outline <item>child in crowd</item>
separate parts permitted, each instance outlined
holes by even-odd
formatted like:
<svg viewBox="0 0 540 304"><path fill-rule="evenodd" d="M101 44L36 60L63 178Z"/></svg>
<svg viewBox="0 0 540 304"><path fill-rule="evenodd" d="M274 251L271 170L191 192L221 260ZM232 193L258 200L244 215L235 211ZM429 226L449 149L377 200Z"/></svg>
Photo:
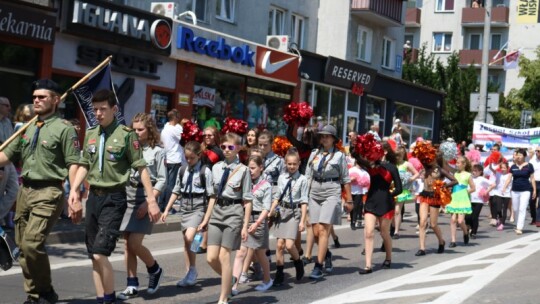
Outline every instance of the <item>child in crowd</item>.
<svg viewBox="0 0 540 304"><path fill-rule="evenodd" d="M195 286L198 275L196 268L196 253L192 252L190 248L199 225L202 221L205 214L205 210L208 197L213 195L212 172L201 160L202 152L201 144L192 140L186 144L184 148L187 166L182 166L178 173L175 186L161 219L164 223L175 201L180 200L181 225L184 239L184 253L187 273L185 277L177 282L177 287Z"/></svg>
<svg viewBox="0 0 540 304"><path fill-rule="evenodd" d="M494 176L494 181L493 179L491 184L492 194L492 202L494 209L494 220L496 220L495 226L498 231L502 231L506 222L508 206L510 202L511 198L510 187L504 188L504 185L508 182L506 181L513 178L509 170L508 164L503 162L498 165L499 171L496 170L492 163L489 167L492 172L492 176Z"/></svg>
<svg viewBox="0 0 540 304"><path fill-rule="evenodd" d="M301 280L304 275L304 266L297 249L295 245L295 241L298 231L304 231L307 210L308 196L308 183L306 177L299 172L300 162L300 156L295 148L290 148L285 157L285 164L287 172L280 175L278 181L277 193L278 199L274 200L271 207L270 216L279 214L276 221L274 235L277 239L276 252L276 273L274 279L274 286L279 286L283 284L284 278L284 250L286 249L291 256L296 270L296 280Z"/></svg>
<svg viewBox="0 0 540 304"><path fill-rule="evenodd" d="M353 208L350 213L351 221L350 226L352 230L355 230L362 227L363 209L363 202L364 196L367 192L369 187L370 178L368 172L363 169L357 164L355 158L347 158L350 167L349 170L349 174L351 181L351 193L353 200Z"/></svg>
<svg viewBox="0 0 540 304"><path fill-rule="evenodd" d="M270 277L270 265L266 255L266 251L269 247L269 230L267 222L267 216L272 203L272 185L261 175L264 168L262 156L251 156L248 160L248 165L250 172L253 186L252 193L253 197L251 217L249 222L248 235L247 241L243 241L240 250L236 254L233 272L233 276L238 277L246 265L251 261L251 256L246 253L253 251L262 270L263 278L263 283L254 288L259 291L266 291L273 285L273 281ZM232 293L235 296L238 292L237 288L238 282L233 286ZM247 278L247 270L241 274L241 279L243 277ZM245 264L247 255L249 259Z"/></svg>
<svg viewBox="0 0 540 304"><path fill-rule="evenodd" d="M251 215L253 197L251 192L252 185L248 167L240 163L238 156L241 140L240 136L233 132L225 134L220 147L226 159L215 164L212 169L212 179L214 187L214 194L210 200L203 221L197 229L202 230L208 225L208 237L207 260L212 269L221 276L221 291L218 304L228 304L228 298L231 293L231 287L238 278L232 278L231 252L239 249L242 240L246 242L248 234L248 226Z"/></svg>
<svg viewBox="0 0 540 304"><path fill-rule="evenodd" d="M489 182L483 175L483 167L479 164L474 164L472 170L473 182L474 182L476 191L472 192L470 197L471 201L472 209L472 214L466 215L466 223L469 229L470 238L476 239L476 237L479 225L479 218L483 205L484 201L489 200L489 191L490 186Z"/></svg>
<svg viewBox="0 0 540 304"><path fill-rule="evenodd" d="M465 214L472 214L472 209L470 197L470 193L475 192L476 191L471 172L471 166L467 158L463 156L458 156L456 163L456 167L457 171L453 174L455 178L459 183L453 187L452 194L452 202L446 206L446 212L452 215L450 224L451 230L451 242L449 246L451 248L456 247L456 239L457 225L460 225L463 232L464 240L464 244L469 244L469 239L468 230L465 223Z"/></svg>

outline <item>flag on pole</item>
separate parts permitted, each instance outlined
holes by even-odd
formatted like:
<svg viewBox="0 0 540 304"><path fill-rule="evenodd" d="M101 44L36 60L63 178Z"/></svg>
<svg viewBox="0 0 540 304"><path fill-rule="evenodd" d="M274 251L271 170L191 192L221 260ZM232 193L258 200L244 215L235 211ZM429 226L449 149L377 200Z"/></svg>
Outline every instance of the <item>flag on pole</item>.
<svg viewBox="0 0 540 304"><path fill-rule="evenodd" d="M518 68L518 64L520 55L520 51L519 50L510 53L504 57L504 70L514 69Z"/></svg>
<svg viewBox="0 0 540 304"><path fill-rule="evenodd" d="M98 122L93 111L92 98L95 92L104 89L111 90L114 94L118 110L115 115L118 122L125 125L125 120L120 110L120 105L114 89L111 73L111 64L109 63L89 78L88 80L72 91L85 117L88 126L92 127L98 124Z"/></svg>

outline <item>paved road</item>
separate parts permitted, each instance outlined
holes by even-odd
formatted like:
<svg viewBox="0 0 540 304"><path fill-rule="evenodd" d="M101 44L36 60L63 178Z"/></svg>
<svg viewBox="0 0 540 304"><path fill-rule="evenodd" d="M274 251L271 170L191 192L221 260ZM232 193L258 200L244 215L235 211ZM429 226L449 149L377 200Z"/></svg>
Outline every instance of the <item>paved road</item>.
<svg viewBox="0 0 540 304"><path fill-rule="evenodd" d="M233 298L232 303L449 303L539 303L538 278L540 267L537 256L540 249L540 235L534 227L528 226L523 236L517 236L510 227L500 233L488 225L486 217L487 209L485 207L478 238L465 247L458 239L458 247L446 250L445 254L435 254L437 240L433 234L428 234L427 255L423 257L414 257L419 242L415 233L415 216L407 213L400 240L395 241L392 269L383 271L379 266L384 259L384 254L379 252L374 255L375 272L367 276L359 276L356 271L364 262L361 252L363 240L363 230L351 231L345 220L343 226L336 227L342 246L338 249L332 249L334 256L334 272L320 281L313 281L306 278L299 282L293 281L294 269L291 263L286 265L287 280L284 286L262 293L253 290L259 282L251 282L240 286L240 295ZM145 293L147 281L145 268L139 264L141 296L125 303L215 303L219 293L219 280L206 263L204 254L198 256L199 281L197 285L191 288L178 289L175 284L184 274L184 261L180 232L167 232L150 236L145 242L165 270L165 278L157 295L151 296ZM56 244L48 247L51 258L55 287L64 303L95 303L90 261L85 258L85 248L82 243L70 244ZM0 293L3 303L22 303L25 299L19 267L15 267L7 272L0 272ZM125 274L121 252L122 244L120 244L111 258L115 270L116 290L121 291L125 285ZM447 243L449 243L449 216L442 215L441 224ZM308 275L314 264L310 264L306 268ZM377 245L382 241L377 237Z"/></svg>

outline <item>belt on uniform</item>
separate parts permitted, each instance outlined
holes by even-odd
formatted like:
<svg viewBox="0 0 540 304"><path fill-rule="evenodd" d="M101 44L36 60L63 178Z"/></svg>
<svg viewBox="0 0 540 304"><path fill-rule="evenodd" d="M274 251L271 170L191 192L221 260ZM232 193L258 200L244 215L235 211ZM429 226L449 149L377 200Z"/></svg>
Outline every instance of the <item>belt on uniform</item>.
<svg viewBox="0 0 540 304"><path fill-rule="evenodd" d="M182 198L200 198L204 196L204 193L192 193L191 195L188 193L182 193Z"/></svg>
<svg viewBox="0 0 540 304"><path fill-rule="evenodd" d="M228 206L238 204L242 204L243 202L243 200L239 199L235 200L229 199L218 199L216 203L220 206Z"/></svg>
<svg viewBox="0 0 540 304"><path fill-rule="evenodd" d="M125 192L125 187L104 187L90 186L90 192L98 196L103 196L107 195L111 193L120 192Z"/></svg>
<svg viewBox="0 0 540 304"><path fill-rule="evenodd" d="M60 180L32 180L24 179L23 177L23 186L33 188L57 187L62 187L62 181Z"/></svg>
<svg viewBox="0 0 540 304"><path fill-rule="evenodd" d="M315 176L314 180L321 183L324 182L330 182L339 181L339 178L338 177L334 178L316 178Z"/></svg>
<svg viewBox="0 0 540 304"><path fill-rule="evenodd" d="M253 211L252 210L251 215L260 215L262 211Z"/></svg>
<svg viewBox="0 0 540 304"><path fill-rule="evenodd" d="M290 209L298 208L298 204L292 203L293 204L289 203L285 203L283 202L279 204L281 205L279 206Z"/></svg>

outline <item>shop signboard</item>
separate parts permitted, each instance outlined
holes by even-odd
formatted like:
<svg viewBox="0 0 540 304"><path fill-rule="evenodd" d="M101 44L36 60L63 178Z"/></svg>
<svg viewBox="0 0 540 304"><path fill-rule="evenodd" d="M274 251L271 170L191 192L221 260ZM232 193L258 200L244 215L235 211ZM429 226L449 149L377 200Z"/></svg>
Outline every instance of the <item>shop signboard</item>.
<svg viewBox="0 0 540 304"><path fill-rule="evenodd" d="M16 5L3 2L0 5L0 34L4 34L16 37L50 44L54 44L55 36L56 16L52 13L48 14L41 10Z"/></svg>
<svg viewBox="0 0 540 304"><path fill-rule="evenodd" d="M365 67L361 65L350 62L329 56L326 63L324 82L326 83L335 85L349 89L356 85L357 86L363 88L363 91L370 92L374 84L377 74L377 70Z"/></svg>
<svg viewBox="0 0 540 304"><path fill-rule="evenodd" d="M299 57L294 54L277 50L219 32L181 22L175 21L174 33L175 41L171 54L172 58L243 75L260 78L292 85L297 85L298 79Z"/></svg>
<svg viewBox="0 0 540 304"><path fill-rule="evenodd" d="M164 16L155 14L124 5L118 5L113 3L96 0L63 0L63 7L66 17L63 21L62 27L62 31L71 34L91 39L97 40L154 53L165 55L169 56L170 52L172 25L172 20Z"/></svg>
<svg viewBox="0 0 540 304"><path fill-rule="evenodd" d="M207 87L194 85L194 94L193 103L194 105L211 107L212 109L215 105L215 90L216 89Z"/></svg>

